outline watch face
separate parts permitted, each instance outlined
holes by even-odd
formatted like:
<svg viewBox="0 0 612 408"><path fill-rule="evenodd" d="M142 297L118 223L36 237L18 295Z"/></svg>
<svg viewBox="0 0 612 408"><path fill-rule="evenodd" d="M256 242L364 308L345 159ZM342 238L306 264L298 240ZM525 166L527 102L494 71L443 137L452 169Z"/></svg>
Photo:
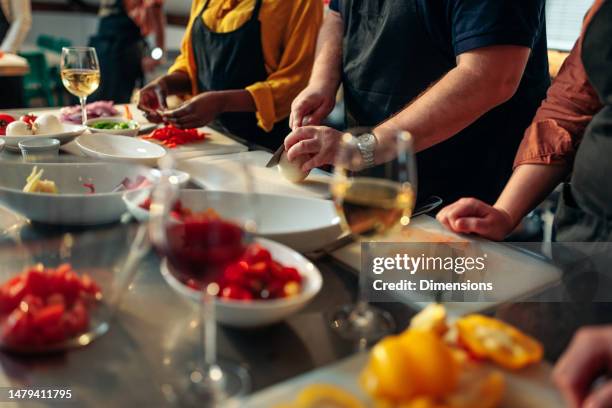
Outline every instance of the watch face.
<svg viewBox="0 0 612 408"><path fill-rule="evenodd" d="M374 135L367 133L362 135L358 137L358 143L365 148L372 149L375 143L375 139Z"/></svg>

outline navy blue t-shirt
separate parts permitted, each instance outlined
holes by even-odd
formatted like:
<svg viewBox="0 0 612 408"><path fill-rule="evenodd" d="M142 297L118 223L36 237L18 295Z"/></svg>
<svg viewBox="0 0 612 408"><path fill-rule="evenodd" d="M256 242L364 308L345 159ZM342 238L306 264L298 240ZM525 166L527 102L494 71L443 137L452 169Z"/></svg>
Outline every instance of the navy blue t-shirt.
<svg viewBox="0 0 612 408"><path fill-rule="evenodd" d="M544 8L545 0L416 0L421 17L428 33L444 52L453 57L465 52L479 48L496 45L515 45L529 47L533 52L525 72L526 79L530 78L540 80L548 73L548 66ZM339 12L340 0L331 0L329 8Z"/></svg>

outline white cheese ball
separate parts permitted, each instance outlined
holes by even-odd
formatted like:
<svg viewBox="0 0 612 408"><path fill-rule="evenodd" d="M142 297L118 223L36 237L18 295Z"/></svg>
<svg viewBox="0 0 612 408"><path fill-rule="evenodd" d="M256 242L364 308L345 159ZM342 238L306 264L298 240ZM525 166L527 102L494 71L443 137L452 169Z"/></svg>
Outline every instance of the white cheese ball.
<svg viewBox="0 0 612 408"><path fill-rule="evenodd" d="M33 133L29 126L25 123L21 121L14 121L7 126L6 131L6 136L31 136Z"/></svg>
<svg viewBox="0 0 612 408"><path fill-rule="evenodd" d="M301 170L302 162L295 161L291 163L288 159L285 151L281 156L278 166L278 170L284 178L293 183L300 183L308 176L309 172L305 172Z"/></svg>
<svg viewBox="0 0 612 408"><path fill-rule="evenodd" d="M40 135L45 134L53 134L62 133L63 127L59 120L55 115L49 114L44 114L35 119L34 125L35 133Z"/></svg>

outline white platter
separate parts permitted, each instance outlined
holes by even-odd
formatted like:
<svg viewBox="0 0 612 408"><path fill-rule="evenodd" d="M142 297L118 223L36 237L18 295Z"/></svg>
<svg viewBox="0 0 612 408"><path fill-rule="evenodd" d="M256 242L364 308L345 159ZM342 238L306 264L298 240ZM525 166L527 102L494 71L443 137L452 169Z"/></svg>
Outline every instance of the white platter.
<svg viewBox="0 0 612 408"><path fill-rule="evenodd" d="M2 138L6 143L6 149L13 151L19 151L18 143L23 140L28 140L34 138L51 138L58 139L62 145L71 141L83 133L86 129L85 127L80 125L67 124L63 123L63 132L54 134L40 134L28 136L2 136Z"/></svg>

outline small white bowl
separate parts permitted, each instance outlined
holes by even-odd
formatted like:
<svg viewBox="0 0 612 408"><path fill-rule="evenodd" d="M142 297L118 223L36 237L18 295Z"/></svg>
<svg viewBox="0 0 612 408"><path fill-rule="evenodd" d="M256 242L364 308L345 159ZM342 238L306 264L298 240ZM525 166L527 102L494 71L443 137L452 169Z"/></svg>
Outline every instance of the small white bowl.
<svg viewBox="0 0 612 408"><path fill-rule="evenodd" d="M133 120L129 120L121 118L94 118L96 119L91 119L86 122L87 128L93 133L98 133L115 135L130 136L137 136L140 130L140 124ZM103 122L120 123L127 122L131 128L128 129L100 129L93 127L97 123L101 123L99 122Z"/></svg>
<svg viewBox="0 0 612 408"><path fill-rule="evenodd" d="M272 258L284 265L296 268L302 276L302 289L300 293L292 297L280 299L243 301L223 299L216 298L216 318L218 322L227 326L242 328L252 328L266 326L282 321L303 309L314 297L321 290L323 282L320 272L312 263L300 254L286 246L276 242L262 238L257 238L256 241L270 251ZM201 293L183 284L170 273L168 269L167 260L163 259L160 269L163 277L172 289L193 302L199 302L201 298Z"/></svg>
<svg viewBox="0 0 612 408"><path fill-rule="evenodd" d="M77 138L75 142L82 152L87 156L107 161L120 161L129 162L152 166L157 165L158 160L166 155L166 150L162 147L156 144L137 138L99 133L97 134L86 134Z"/></svg>

